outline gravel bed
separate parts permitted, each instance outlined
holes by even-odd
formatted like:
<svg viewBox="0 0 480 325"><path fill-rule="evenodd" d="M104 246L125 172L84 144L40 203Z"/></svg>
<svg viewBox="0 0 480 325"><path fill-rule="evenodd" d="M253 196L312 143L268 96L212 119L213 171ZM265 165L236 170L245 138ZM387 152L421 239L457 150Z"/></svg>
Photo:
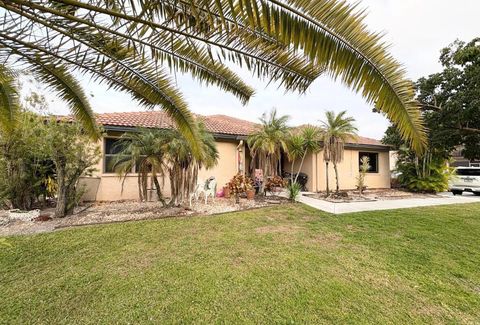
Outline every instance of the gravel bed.
<svg viewBox="0 0 480 325"><path fill-rule="evenodd" d="M434 194L418 193L414 193L398 189L373 189L371 190L365 190L361 197L358 191L341 191L342 195L337 197L333 196L326 198L326 193L322 192L311 194L305 196L323 200L334 203L362 202L381 201L407 199L422 198L420 199L429 198L436 198L439 196Z"/></svg>
<svg viewBox="0 0 480 325"><path fill-rule="evenodd" d="M46 221L13 221L8 219L8 211L4 210L0 211L0 236L31 234L55 231L57 229L86 225L154 219L173 217L184 217L188 216L209 215L257 208L286 203L286 199L279 197L258 197L254 200L248 200L241 198L239 204L235 203L234 199L217 198L214 203L210 200L206 205L202 202L195 202L190 209L188 206L165 208L158 202L138 202L134 201L114 202L101 202L79 207L76 211L74 215L63 218L56 218ZM53 215L53 209L45 209L40 213Z"/></svg>

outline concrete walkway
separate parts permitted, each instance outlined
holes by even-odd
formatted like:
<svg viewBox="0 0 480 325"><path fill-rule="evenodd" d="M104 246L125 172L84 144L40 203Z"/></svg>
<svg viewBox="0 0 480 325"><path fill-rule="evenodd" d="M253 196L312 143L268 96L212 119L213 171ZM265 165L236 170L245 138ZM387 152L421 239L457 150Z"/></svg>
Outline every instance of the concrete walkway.
<svg viewBox="0 0 480 325"><path fill-rule="evenodd" d="M480 197L469 194L465 194L461 196L454 196L449 193L440 193L437 198L426 198L404 199L379 201L361 202L337 203L333 203L322 200L309 197L302 195L299 197L298 201L316 209L335 214L340 214L365 211L385 210L396 209L421 207L443 205L460 204L480 202Z"/></svg>

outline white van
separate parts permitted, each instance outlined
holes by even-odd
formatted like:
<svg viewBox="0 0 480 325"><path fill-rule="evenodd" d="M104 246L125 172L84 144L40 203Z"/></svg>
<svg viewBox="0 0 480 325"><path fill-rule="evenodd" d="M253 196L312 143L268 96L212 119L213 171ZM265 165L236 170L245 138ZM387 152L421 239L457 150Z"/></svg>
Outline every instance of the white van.
<svg viewBox="0 0 480 325"><path fill-rule="evenodd" d="M455 195L460 195L464 192L470 192L476 195L480 195L480 167L457 167L456 170L455 176L453 176L449 184L449 190Z"/></svg>

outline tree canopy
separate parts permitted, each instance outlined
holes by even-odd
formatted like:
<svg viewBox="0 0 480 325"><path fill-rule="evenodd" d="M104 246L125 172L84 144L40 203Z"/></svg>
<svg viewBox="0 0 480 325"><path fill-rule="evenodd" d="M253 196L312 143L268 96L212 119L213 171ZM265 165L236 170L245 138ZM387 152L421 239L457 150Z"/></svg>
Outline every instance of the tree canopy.
<svg viewBox="0 0 480 325"><path fill-rule="evenodd" d="M463 155L468 159L480 159L480 37L468 42L456 41L449 46L441 50L440 61L443 67L443 71L419 79L417 83L417 99L421 103L425 122L429 130L428 135L429 148L438 156L448 158L453 149L459 146L463 147ZM394 146L398 149L404 142L395 127L390 127L387 131L383 141Z"/></svg>

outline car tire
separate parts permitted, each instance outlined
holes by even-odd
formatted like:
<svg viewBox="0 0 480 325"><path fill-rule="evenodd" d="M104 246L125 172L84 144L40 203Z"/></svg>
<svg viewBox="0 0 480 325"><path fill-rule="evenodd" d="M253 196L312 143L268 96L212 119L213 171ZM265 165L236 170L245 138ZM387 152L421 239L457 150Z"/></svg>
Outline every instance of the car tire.
<svg viewBox="0 0 480 325"><path fill-rule="evenodd" d="M480 196L480 192L474 192L475 197L476 196Z"/></svg>
<svg viewBox="0 0 480 325"><path fill-rule="evenodd" d="M452 190L452 194L455 196L456 195L462 195L462 191L458 191L454 190L453 192Z"/></svg>

